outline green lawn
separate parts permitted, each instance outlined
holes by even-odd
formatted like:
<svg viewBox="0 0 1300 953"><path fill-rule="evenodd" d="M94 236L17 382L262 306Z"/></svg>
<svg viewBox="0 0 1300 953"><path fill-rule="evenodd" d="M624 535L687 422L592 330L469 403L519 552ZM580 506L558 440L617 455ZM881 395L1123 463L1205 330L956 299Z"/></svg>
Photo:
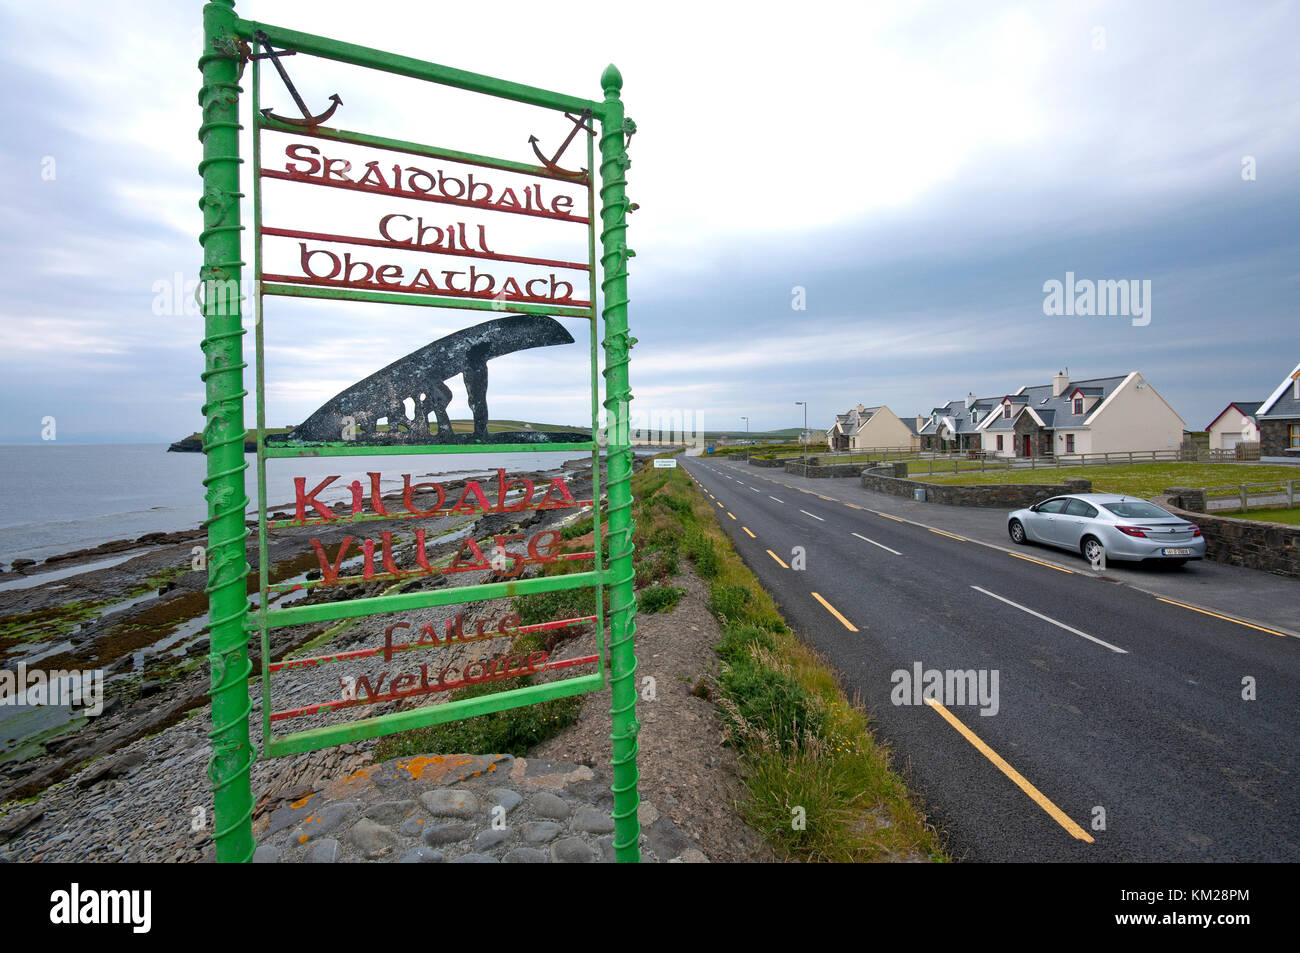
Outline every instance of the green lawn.
<svg viewBox="0 0 1300 953"><path fill-rule="evenodd" d="M1094 491L1120 493L1147 498L1158 495L1172 487L1205 487L1300 479L1300 467L1281 465L1208 464L1175 462L1062 467L1045 467L987 472L935 473L932 477L926 474L924 462L909 467L909 477L928 482L950 484L986 484L1057 483L1069 478L1081 478L1091 480Z"/></svg>
<svg viewBox="0 0 1300 953"><path fill-rule="evenodd" d="M1289 509L1285 508L1275 509L1252 509L1245 513L1238 511L1227 512L1217 511L1215 515L1222 515L1240 519L1246 519L1295 525L1300 525L1300 507Z"/></svg>

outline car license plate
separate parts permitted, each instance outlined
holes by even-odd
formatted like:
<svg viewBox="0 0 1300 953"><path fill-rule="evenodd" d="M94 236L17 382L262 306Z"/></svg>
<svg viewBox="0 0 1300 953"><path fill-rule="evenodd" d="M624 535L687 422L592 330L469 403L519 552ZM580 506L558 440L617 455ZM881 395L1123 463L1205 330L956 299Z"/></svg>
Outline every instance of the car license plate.
<svg viewBox="0 0 1300 953"><path fill-rule="evenodd" d="M1162 554L1168 556L1187 556L1191 555L1192 550L1185 548L1162 548Z"/></svg>

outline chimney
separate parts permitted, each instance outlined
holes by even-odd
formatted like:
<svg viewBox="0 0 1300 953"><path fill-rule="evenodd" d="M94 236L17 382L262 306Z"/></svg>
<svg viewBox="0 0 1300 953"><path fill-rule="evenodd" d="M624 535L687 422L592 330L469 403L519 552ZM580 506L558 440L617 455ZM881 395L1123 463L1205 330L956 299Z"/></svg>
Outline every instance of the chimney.
<svg viewBox="0 0 1300 953"><path fill-rule="evenodd" d="M968 395L966 396L965 403L966 409L969 410L973 406L976 401L976 398L974 394L968 392Z"/></svg>
<svg viewBox="0 0 1300 953"><path fill-rule="evenodd" d="M916 426L918 432L927 425L929 418L920 414L916 414Z"/></svg>
<svg viewBox="0 0 1300 953"><path fill-rule="evenodd" d="M1068 376L1062 372L1058 372L1053 379L1053 397L1060 397L1065 391L1069 382Z"/></svg>

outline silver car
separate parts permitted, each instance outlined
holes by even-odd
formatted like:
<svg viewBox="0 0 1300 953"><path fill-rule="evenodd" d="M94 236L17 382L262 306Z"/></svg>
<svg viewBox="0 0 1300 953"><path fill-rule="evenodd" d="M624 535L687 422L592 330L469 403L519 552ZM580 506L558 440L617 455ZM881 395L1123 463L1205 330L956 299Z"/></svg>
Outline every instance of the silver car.
<svg viewBox="0 0 1300 953"><path fill-rule="evenodd" d="M1206 544L1200 528L1145 500L1122 495L1093 493L1054 497L1010 514L1007 530L1016 544L1040 543L1078 552L1095 564L1103 557L1107 560L1153 560L1175 565L1205 558Z"/></svg>

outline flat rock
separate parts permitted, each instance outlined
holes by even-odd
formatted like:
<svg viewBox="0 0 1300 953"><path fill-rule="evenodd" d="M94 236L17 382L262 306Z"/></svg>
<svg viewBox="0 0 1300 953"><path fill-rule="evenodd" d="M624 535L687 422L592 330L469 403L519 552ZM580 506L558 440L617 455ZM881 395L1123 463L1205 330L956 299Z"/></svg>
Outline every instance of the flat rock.
<svg viewBox="0 0 1300 953"><path fill-rule="evenodd" d="M480 808L476 796L468 791L451 788L439 788L422 794L420 799L426 809L435 816L442 817L470 818L479 813Z"/></svg>
<svg viewBox="0 0 1300 953"><path fill-rule="evenodd" d="M550 847L551 860L556 863L588 863L595 862L599 856L597 850L584 840L577 837L567 837L554 842Z"/></svg>
<svg viewBox="0 0 1300 953"><path fill-rule="evenodd" d="M377 803L368 808L363 812L365 817L384 825L391 826L398 824L410 816L417 806L417 802L413 798L408 800L386 801Z"/></svg>
<svg viewBox="0 0 1300 953"><path fill-rule="evenodd" d="M378 858L388 853L397 844L397 836L388 828L368 818L363 817L354 824L347 835L348 841L370 859Z"/></svg>
<svg viewBox="0 0 1300 953"><path fill-rule="evenodd" d="M299 843L306 843L322 837L331 832L342 822L356 813L357 805L350 802L335 802L324 806L317 813L309 814L293 833L293 839Z"/></svg>
<svg viewBox="0 0 1300 953"><path fill-rule="evenodd" d="M474 832L470 825L462 823L444 823L446 824L427 825L423 833L424 841L430 846L438 846L466 840Z"/></svg>
<svg viewBox="0 0 1300 953"><path fill-rule="evenodd" d="M473 843L475 851L485 851L501 845L515 836L514 831L508 828L499 829L491 828L479 832L475 837Z"/></svg>
<svg viewBox="0 0 1300 953"><path fill-rule="evenodd" d="M563 829L561 825L552 821L539 821L522 824L521 833L524 840L531 844L547 843L555 838Z"/></svg>
<svg viewBox="0 0 1300 953"><path fill-rule="evenodd" d="M400 859L399 863L442 863L446 861L446 856L442 852L426 847L419 846L408 850Z"/></svg>
<svg viewBox="0 0 1300 953"><path fill-rule="evenodd" d="M570 816L571 809L568 803L554 793L544 791L533 795L530 799L530 807L538 816L556 820L564 820Z"/></svg>
<svg viewBox="0 0 1300 953"><path fill-rule="evenodd" d="M332 838L323 838L312 843L305 856L304 860L308 863L336 863L342 857L342 849L340 843Z"/></svg>
<svg viewBox="0 0 1300 953"><path fill-rule="evenodd" d="M477 853L469 853L461 856L451 861L451 863L500 863L496 858Z"/></svg>
<svg viewBox="0 0 1300 953"><path fill-rule="evenodd" d="M502 863L547 863L549 859L546 852L535 848L525 847L517 847L506 853L502 859Z"/></svg>
<svg viewBox="0 0 1300 953"><path fill-rule="evenodd" d="M512 789L499 787L487 791L487 805L489 812L492 806L501 806L507 814L520 804L522 800L522 795Z"/></svg>
<svg viewBox="0 0 1300 953"><path fill-rule="evenodd" d="M279 857L279 852L277 848L271 845L261 845L256 848L252 860L253 863L278 863Z"/></svg>
<svg viewBox="0 0 1300 953"><path fill-rule="evenodd" d="M593 807L580 807L575 815L572 826L575 831L597 834L605 834L612 833L615 828L614 822L610 813Z"/></svg>

